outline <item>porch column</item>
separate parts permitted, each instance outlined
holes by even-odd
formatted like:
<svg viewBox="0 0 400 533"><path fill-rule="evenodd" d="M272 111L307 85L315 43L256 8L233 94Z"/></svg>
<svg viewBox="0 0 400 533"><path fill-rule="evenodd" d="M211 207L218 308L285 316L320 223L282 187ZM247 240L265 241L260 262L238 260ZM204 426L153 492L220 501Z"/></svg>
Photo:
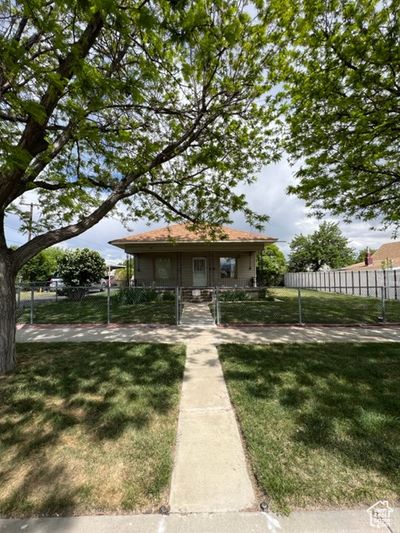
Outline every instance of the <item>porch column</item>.
<svg viewBox="0 0 400 533"><path fill-rule="evenodd" d="M180 252L176 252L176 286L179 287L181 286L181 254Z"/></svg>

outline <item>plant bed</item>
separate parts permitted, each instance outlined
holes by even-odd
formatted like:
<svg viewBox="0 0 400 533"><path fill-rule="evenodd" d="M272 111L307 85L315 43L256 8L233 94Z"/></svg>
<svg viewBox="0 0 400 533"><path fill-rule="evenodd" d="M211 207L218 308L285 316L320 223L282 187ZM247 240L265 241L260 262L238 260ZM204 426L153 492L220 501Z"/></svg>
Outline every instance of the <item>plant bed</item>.
<svg viewBox="0 0 400 533"><path fill-rule="evenodd" d="M397 343L340 344L274 344L266 346L226 345L218 347L229 392L237 413L255 475L273 510L283 512L298 509L368 506L380 499L387 499L394 505L398 504L400 491L400 351Z"/></svg>
<svg viewBox="0 0 400 533"><path fill-rule="evenodd" d="M0 516L9 517L137 512L158 510L159 505L167 503L177 422L179 394L184 364L184 346L114 343L32 343L17 345L18 369L16 373L0 377Z"/></svg>

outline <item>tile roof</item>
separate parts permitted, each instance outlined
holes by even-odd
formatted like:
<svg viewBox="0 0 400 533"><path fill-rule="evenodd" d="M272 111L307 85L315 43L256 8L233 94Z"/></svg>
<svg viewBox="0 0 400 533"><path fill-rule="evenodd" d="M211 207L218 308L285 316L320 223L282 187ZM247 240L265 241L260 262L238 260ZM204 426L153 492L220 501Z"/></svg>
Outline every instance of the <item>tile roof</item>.
<svg viewBox="0 0 400 533"><path fill-rule="evenodd" d="M203 242L212 239L202 231L193 231L189 230L186 224L175 224L158 229L136 234L129 235L123 238L110 241L110 244L137 243L150 243L171 241L184 242ZM221 239L217 239L217 241L227 242L232 241L236 242L241 241L249 241L272 242L276 241L277 239L259 233L236 230L229 227L223 226L222 229L226 238Z"/></svg>
<svg viewBox="0 0 400 533"><path fill-rule="evenodd" d="M364 262L357 263L343 268L342 270L356 270L354 271L363 270L378 270L382 268L382 261L387 259L391 259L393 268L400 268L400 241L393 242L384 244L372 255L373 263L367 266L366 267Z"/></svg>

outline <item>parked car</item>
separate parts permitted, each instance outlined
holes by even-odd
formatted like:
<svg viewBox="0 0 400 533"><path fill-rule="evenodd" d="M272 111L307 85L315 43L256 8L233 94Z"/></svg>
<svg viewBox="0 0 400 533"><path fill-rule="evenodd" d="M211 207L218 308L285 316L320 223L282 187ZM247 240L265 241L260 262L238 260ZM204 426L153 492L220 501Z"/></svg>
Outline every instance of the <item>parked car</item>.
<svg viewBox="0 0 400 533"><path fill-rule="evenodd" d="M104 279L102 279L97 283L92 283L89 287L88 291L91 292L97 292L95 291L103 292L107 287L108 281Z"/></svg>
<svg viewBox="0 0 400 533"><path fill-rule="evenodd" d="M65 294L65 284L62 278L58 277L50 279L49 286L49 290L54 292L57 291L57 294L61 295ZM103 292L107 287L108 280L102 279L97 283L92 283L88 288L88 292Z"/></svg>
<svg viewBox="0 0 400 533"><path fill-rule="evenodd" d="M53 277L55 278L51 278L49 284L49 290L53 292L57 291L58 292L62 290L64 286L64 283L62 278L58 277Z"/></svg>

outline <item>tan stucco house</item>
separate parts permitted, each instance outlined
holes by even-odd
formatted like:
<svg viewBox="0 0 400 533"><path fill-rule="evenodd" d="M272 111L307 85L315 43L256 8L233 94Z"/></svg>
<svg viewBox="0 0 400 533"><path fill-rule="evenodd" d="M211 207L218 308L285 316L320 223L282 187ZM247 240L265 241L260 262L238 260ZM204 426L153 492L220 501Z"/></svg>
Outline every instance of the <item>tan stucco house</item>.
<svg viewBox="0 0 400 533"><path fill-rule="evenodd" d="M229 227L223 227L223 237L216 240L211 240L202 233L189 230L185 224L177 224L138 234L133 234L120 239L112 240L110 244L117 246L129 254L134 256L134 274L135 284L139 286L179 287L213 287L217 286L232 287L246 287L255 285L256 275L256 257L258 252L262 251L265 245L274 243L277 239L263 235L259 233L235 230Z"/></svg>

